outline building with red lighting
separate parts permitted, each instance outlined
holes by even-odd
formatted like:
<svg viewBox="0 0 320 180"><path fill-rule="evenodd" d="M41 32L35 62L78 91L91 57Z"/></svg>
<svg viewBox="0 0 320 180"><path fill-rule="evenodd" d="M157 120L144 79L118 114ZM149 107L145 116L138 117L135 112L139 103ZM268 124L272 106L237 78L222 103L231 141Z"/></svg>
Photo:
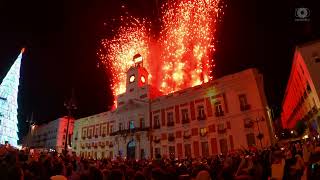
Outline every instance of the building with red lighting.
<svg viewBox="0 0 320 180"><path fill-rule="evenodd" d="M73 150L80 156L93 158L114 157L119 156L131 159L153 158L158 154L164 156L171 156L182 158L187 156L194 157L213 155L228 152L250 146L265 147L270 145L273 141L273 132L269 110L264 92L262 75L255 69L250 69L234 74L197 86L181 90L167 95L163 95L148 83L148 73L141 63L137 63L127 71L126 92L117 97L117 108L110 111L76 120L74 125Z"/></svg>
<svg viewBox="0 0 320 180"><path fill-rule="evenodd" d="M29 147L40 150L51 150L49 149L55 150L60 153L62 152L65 146L66 136L68 117L62 117L44 124L40 125L33 125L30 127L30 131L24 139L23 145ZM74 119L70 117L69 127L68 132L69 130L69 139L71 139L73 130ZM71 151L71 142L72 141L68 140L68 147Z"/></svg>
<svg viewBox="0 0 320 180"><path fill-rule="evenodd" d="M287 85L282 105L282 112L281 117L283 128L287 128L291 129L295 128L297 122L302 121L307 124L308 129L310 133L315 133L319 132L320 122L320 116L319 112L320 104L319 98L320 94L320 41L314 41L316 42L311 42L296 47L293 59L291 71Z"/></svg>

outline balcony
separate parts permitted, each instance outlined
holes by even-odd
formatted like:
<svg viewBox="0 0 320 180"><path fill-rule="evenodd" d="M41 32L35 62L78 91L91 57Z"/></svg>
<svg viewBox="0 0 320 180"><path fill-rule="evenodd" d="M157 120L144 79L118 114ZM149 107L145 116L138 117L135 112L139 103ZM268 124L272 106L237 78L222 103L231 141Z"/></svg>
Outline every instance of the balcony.
<svg viewBox="0 0 320 180"><path fill-rule="evenodd" d="M172 142L173 141L175 140L175 137L173 136L168 136L168 141Z"/></svg>
<svg viewBox="0 0 320 180"><path fill-rule="evenodd" d="M153 129L160 129L160 125L154 125Z"/></svg>
<svg viewBox="0 0 320 180"><path fill-rule="evenodd" d="M156 139L155 138L154 143L158 144L156 143L160 143L160 139Z"/></svg>
<svg viewBox="0 0 320 180"><path fill-rule="evenodd" d="M253 122L246 122L244 125L245 128L253 128L254 124Z"/></svg>
<svg viewBox="0 0 320 180"><path fill-rule="evenodd" d="M206 137L208 133L207 131L205 132L200 133L201 138L202 137Z"/></svg>
<svg viewBox="0 0 320 180"><path fill-rule="evenodd" d="M113 147L113 143L112 142L109 144L109 148L112 148Z"/></svg>
<svg viewBox="0 0 320 180"><path fill-rule="evenodd" d="M251 109L251 105L249 104L244 105L240 106L240 110L242 111L246 111Z"/></svg>
<svg viewBox="0 0 320 180"><path fill-rule="evenodd" d="M226 132L226 128L222 129L218 129L218 134L225 134Z"/></svg>
<svg viewBox="0 0 320 180"><path fill-rule="evenodd" d="M182 119L182 124L190 123L190 119L188 118L186 119Z"/></svg>
<svg viewBox="0 0 320 180"><path fill-rule="evenodd" d="M215 114L216 117L224 116L224 111L216 111Z"/></svg>
<svg viewBox="0 0 320 180"><path fill-rule="evenodd" d="M184 135L183 138L186 139L190 139L191 137L190 133L189 135Z"/></svg>
<svg viewBox="0 0 320 180"><path fill-rule="evenodd" d="M204 120L206 120L206 115L204 113L202 116L198 116L197 118L199 121Z"/></svg>
<svg viewBox="0 0 320 180"><path fill-rule="evenodd" d="M173 126L174 126L174 122L172 121L168 121L167 124L168 127Z"/></svg>

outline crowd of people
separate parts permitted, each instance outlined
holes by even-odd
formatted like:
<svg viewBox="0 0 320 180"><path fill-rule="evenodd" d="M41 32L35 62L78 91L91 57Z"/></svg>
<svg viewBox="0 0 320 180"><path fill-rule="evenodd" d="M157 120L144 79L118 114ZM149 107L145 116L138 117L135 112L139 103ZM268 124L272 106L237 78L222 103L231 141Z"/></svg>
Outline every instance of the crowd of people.
<svg viewBox="0 0 320 180"><path fill-rule="evenodd" d="M299 180L303 177L310 179L320 179L320 144L316 141L299 142L289 143L283 146L276 145L262 150L252 148L231 152L226 155L217 155L212 157L179 159L171 158L162 158L161 155L156 155L156 158L151 160L126 160L119 158L111 160L112 159L85 159L72 155L65 155L54 152L43 152L38 155L32 154L27 150L17 150L3 146L0 151L0 179L5 180L67 180L169 180L238 180L246 179L253 180L266 180L271 179L278 180Z"/></svg>

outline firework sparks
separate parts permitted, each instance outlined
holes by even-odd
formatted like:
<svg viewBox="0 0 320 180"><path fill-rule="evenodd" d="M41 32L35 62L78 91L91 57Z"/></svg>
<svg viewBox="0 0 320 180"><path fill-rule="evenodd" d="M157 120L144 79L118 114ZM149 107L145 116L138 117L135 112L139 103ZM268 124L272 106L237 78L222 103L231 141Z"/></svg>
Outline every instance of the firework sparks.
<svg viewBox="0 0 320 180"><path fill-rule="evenodd" d="M161 8L163 13L162 17L163 25L161 29L159 40L152 40L146 25L150 25L150 23L144 20L140 21L132 17L125 19L124 23L119 29L115 37L112 40L104 39L102 43L103 48L99 50L98 54L100 58L112 75L112 89L115 96L125 92L126 72L133 63L132 58L137 53L141 54L144 58L144 67L149 71L151 84L159 89L165 94L189 87L198 85L211 79L211 71L214 64L212 57L214 50L214 34L216 30L216 25L221 8L218 5L220 0L182 0L178 1L170 1Z"/></svg>

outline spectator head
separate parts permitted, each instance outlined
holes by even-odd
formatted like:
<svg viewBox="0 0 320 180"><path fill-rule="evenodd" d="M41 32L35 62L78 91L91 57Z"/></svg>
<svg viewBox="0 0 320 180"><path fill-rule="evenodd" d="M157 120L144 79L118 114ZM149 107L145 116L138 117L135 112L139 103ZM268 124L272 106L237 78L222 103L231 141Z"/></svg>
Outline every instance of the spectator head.
<svg viewBox="0 0 320 180"><path fill-rule="evenodd" d="M165 178L165 174L160 168L156 168L152 170L152 175L151 179L154 180L163 180Z"/></svg>
<svg viewBox="0 0 320 180"><path fill-rule="evenodd" d="M135 173L134 180L146 180L146 179L142 172L138 171Z"/></svg>
<svg viewBox="0 0 320 180"><path fill-rule="evenodd" d="M124 180L125 179L123 174L121 170L119 169L115 169L113 170L112 170L108 179L113 180Z"/></svg>

